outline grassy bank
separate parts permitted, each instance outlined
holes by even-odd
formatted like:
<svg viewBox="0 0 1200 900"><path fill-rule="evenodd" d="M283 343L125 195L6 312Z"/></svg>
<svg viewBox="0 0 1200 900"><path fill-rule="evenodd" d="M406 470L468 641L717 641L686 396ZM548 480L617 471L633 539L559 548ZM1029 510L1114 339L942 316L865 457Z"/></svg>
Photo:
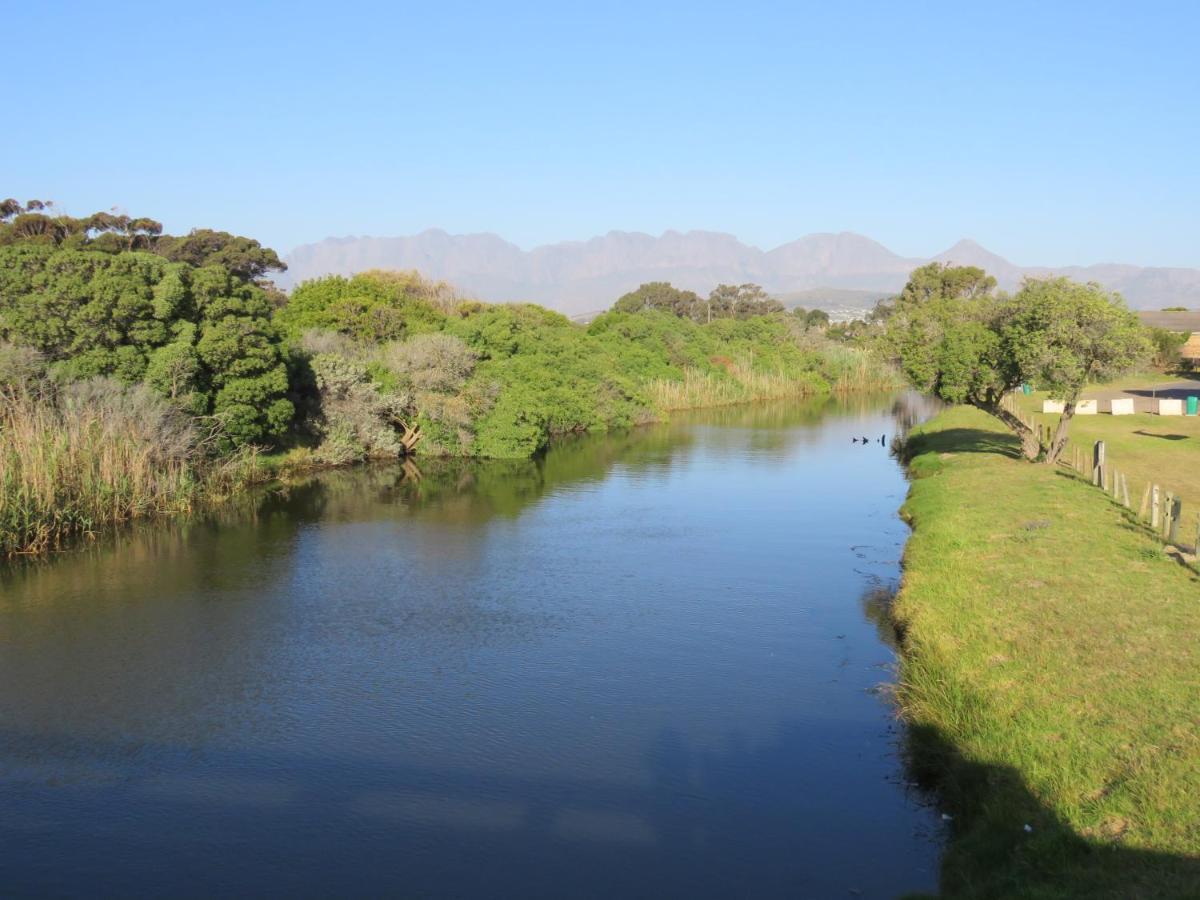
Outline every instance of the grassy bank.
<svg viewBox="0 0 1200 900"><path fill-rule="evenodd" d="M936 784L954 823L943 872L943 890L952 897L1200 897L1200 596L1196 574L1164 555L1161 545L1102 493L1060 471L1019 461L1015 441L975 410L955 408L912 434L908 447L914 481L905 509L914 526L895 614L906 638L899 697L911 727L912 757L919 773Z"/></svg>

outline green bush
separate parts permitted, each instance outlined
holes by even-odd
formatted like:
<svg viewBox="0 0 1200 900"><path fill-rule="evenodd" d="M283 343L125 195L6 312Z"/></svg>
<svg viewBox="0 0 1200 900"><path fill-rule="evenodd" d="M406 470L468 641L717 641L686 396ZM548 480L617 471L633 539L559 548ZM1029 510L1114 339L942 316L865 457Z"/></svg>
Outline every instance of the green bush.
<svg viewBox="0 0 1200 900"><path fill-rule="evenodd" d="M290 427L293 413L279 337L270 317L272 310L264 288L233 275L220 264L197 268L144 251L111 252L40 244L11 244L0 248L0 338L40 351L62 381L112 376L128 384L144 381L191 413L214 415L225 424L226 444L272 443Z"/></svg>
<svg viewBox="0 0 1200 900"><path fill-rule="evenodd" d="M309 329L328 330L352 337L360 341L377 343L402 339L409 335L441 330L445 321L444 309L453 306L454 297L445 284L430 282L414 272L367 271L350 278L331 276L307 281L294 290L287 303L277 314L276 321L287 334L296 338Z"/></svg>

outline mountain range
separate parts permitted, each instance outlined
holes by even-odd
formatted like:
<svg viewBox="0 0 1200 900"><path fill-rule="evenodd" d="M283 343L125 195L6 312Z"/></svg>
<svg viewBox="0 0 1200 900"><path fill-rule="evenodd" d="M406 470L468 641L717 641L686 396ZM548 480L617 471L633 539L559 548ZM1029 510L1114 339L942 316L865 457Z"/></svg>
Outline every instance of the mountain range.
<svg viewBox="0 0 1200 900"><path fill-rule="evenodd" d="M902 257L872 239L851 232L811 234L767 251L742 243L729 233L668 231L659 236L615 231L589 240L547 244L527 251L491 233L455 235L434 228L409 237L335 237L295 248L286 258L289 269L279 281L284 288L323 274L348 275L371 268L416 269L429 278L448 281L463 293L487 301L532 301L574 315L607 308L620 295L647 281L664 281L705 294L719 283L758 283L773 294L787 298L857 293L862 298L899 291L911 270L931 260L982 267L997 278L1002 288L1013 290L1025 276L1065 275L1081 281L1094 281L1122 294L1134 309L1156 309L1168 306L1200 306L1200 269L1151 267L1115 264L1051 267L1021 267L967 239L932 257Z"/></svg>

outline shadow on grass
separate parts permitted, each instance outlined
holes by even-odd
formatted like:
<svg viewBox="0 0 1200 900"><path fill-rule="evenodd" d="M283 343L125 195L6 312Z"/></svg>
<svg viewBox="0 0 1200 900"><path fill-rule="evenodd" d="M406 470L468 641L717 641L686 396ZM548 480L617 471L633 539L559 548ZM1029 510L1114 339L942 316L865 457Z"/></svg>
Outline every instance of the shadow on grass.
<svg viewBox="0 0 1200 900"><path fill-rule="evenodd" d="M1124 390L1124 394L1137 397L1146 397L1162 399L1184 399L1190 396L1200 396L1200 382L1184 386L1165 386L1157 389L1151 388L1141 388Z"/></svg>
<svg viewBox="0 0 1200 900"><path fill-rule="evenodd" d="M1020 774L1014 768L970 761L938 729L925 725L910 725L906 737L906 751L912 775L923 788L933 791L952 818L950 839L942 861L941 896L953 898L1194 898L1200 896L1200 858L1121 846L1120 836L1128 824L1117 816L1101 824L1097 835L1082 835L1045 806L1028 788Z"/></svg>
<svg viewBox="0 0 1200 900"><path fill-rule="evenodd" d="M1157 434L1145 431L1143 428L1132 432L1136 435L1174 441L1186 440L1189 436L1180 434Z"/></svg>
<svg viewBox="0 0 1200 900"><path fill-rule="evenodd" d="M1020 441L1015 435L982 429L970 428L953 428L932 432L923 432L912 436L908 439L905 449L905 456L910 459L925 453L979 453L1000 455L1016 459L1021 458Z"/></svg>

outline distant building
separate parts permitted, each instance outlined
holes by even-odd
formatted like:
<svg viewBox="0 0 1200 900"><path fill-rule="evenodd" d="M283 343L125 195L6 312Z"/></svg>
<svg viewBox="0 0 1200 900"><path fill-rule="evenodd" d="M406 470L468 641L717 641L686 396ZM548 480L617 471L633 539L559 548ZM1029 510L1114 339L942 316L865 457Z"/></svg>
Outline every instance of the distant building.
<svg viewBox="0 0 1200 900"><path fill-rule="evenodd" d="M1180 356L1186 362L1190 363L1194 367L1200 367L1200 331L1194 331L1180 350Z"/></svg>

